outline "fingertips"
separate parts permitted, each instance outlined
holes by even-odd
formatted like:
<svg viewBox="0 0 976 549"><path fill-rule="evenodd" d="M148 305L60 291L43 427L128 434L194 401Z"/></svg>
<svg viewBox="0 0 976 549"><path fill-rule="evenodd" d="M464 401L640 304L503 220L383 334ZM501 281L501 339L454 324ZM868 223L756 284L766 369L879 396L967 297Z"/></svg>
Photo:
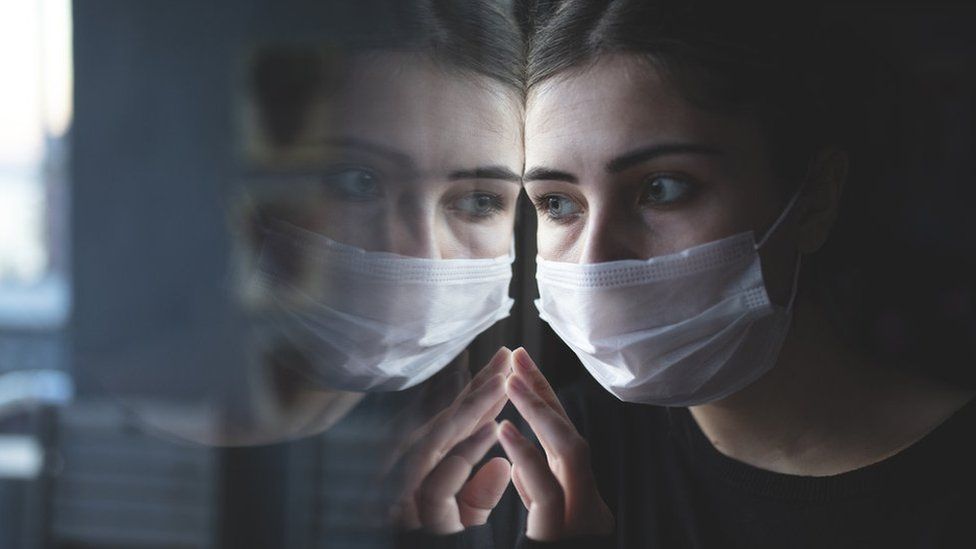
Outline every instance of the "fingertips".
<svg viewBox="0 0 976 549"><path fill-rule="evenodd" d="M511 465L505 458L496 457L484 464L465 485L456 497L461 521L465 527L484 524L502 496L510 480L511 474Z"/></svg>
<svg viewBox="0 0 976 549"><path fill-rule="evenodd" d="M528 353L523 347L518 347L512 354L514 369L517 372L530 375L535 372L539 372L538 367Z"/></svg>
<svg viewBox="0 0 976 549"><path fill-rule="evenodd" d="M493 471L502 472L506 478L510 478L511 474L511 464L505 457L494 457L485 464L484 467L490 467Z"/></svg>
<svg viewBox="0 0 976 549"><path fill-rule="evenodd" d="M473 391L479 387L492 376L501 373L507 373L511 371L511 350L504 346L499 348L489 361L477 372L460 396Z"/></svg>
<svg viewBox="0 0 976 549"><path fill-rule="evenodd" d="M483 385L473 392L472 396L476 398L490 398L493 404L504 392L506 379L509 377L502 373L497 373L486 380Z"/></svg>
<svg viewBox="0 0 976 549"><path fill-rule="evenodd" d="M487 483L482 494L484 497L484 502L490 502L492 508L498 503L510 481L512 465L508 460L503 457L494 457L483 465L478 474L491 478L491 482Z"/></svg>
<svg viewBox="0 0 976 549"><path fill-rule="evenodd" d="M497 427L497 437L508 454L509 449L520 451L513 453L521 454L525 447L529 444L527 440L511 422L507 420L503 420ZM516 458L510 454L513 459L517 459Z"/></svg>
<svg viewBox="0 0 976 549"><path fill-rule="evenodd" d="M518 430L510 421L504 420L498 427L498 439L507 455L511 460L513 466L524 472L528 471L531 477L538 478L545 475L545 471L543 471L542 458L536 449ZM529 487L529 492L536 491Z"/></svg>
<svg viewBox="0 0 976 549"><path fill-rule="evenodd" d="M541 397L547 396L551 393L554 398L550 384L541 371L523 348L519 348L513 354L513 365L512 374L508 379L518 378L527 392L537 393Z"/></svg>
<svg viewBox="0 0 976 549"><path fill-rule="evenodd" d="M511 367L510 365L511 361L512 351L506 347L503 346L496 352L483 369L489 376L510 371Z"/></svg>
<svg viewBox="0 0 976 549"><path fill-rule="evenodd" d="M561 416L568 420L568 417L551 386L541 371L523 348L519 347L513 354L513 374L507 379L506 390L511 387L528 398L538 397ZM513 387L519 380L522 387Z"/></svg>
<svg viewBox="0 0 976 549"><path fill-rule="evenodd" d="M497 504L509 482L511 477L511 463L503 457L495 457L484 464L475 475L474 482L469 482L471 489L465 488L461 495L465 503L481 509L491 509Z"/></svg>
<svg viewBox="0 0 976 549"><path fill-rule="evenodd" d="M504 392L506 376L501 373L496 373L483 381L478 387L474 389L458 403L458 410L454 410L456 416L458 411L465 406L470 406L474 403L480 403L487 400L486 406L494 403Z"/></svg>

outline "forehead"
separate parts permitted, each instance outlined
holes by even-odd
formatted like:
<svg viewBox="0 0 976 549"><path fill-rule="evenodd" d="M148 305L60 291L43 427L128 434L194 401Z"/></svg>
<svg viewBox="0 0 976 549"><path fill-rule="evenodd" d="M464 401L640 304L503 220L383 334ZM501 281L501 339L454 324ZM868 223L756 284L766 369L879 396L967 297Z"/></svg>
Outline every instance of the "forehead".
<svg viewBox="0 0 976 549"><path fill-rule="evenodd" d="M434 161L483 154L511 154L511 149L521 150L521 111L517 95L502 84L476 74L449 71L417 55L402 53L385 53L353 56L332 93L321 99L316 133L324 135L344 134L395 147L413 156Z"/></svg>
<svg viewBox="0 0 976 549"><path fill-rule="evenodd" d="M730 116L701 109L684 98L670 81L649 61L635 54L614 54L602 57L587 67L558 76L535 87L527 97L525 133L527 164L534 158L547 160L580 158L615 154L634 147L669 141L692 142L731 149L757 145L758 126L750 117Z"/></svg>

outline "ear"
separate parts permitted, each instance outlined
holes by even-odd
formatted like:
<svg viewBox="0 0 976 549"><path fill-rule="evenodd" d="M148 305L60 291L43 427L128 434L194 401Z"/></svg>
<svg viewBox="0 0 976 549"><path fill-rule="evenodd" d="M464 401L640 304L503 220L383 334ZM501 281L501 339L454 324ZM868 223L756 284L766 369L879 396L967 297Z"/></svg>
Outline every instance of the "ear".
<svg viewBox="0 0 976 549"><path fill-rule="evenodd" d="M847 152L833 147L820 150L814 158L807 176L806 189L799 205L801 209L798 217L797 230L797 247L802 254L809 254L818 250L826 240L839 211L840 201L844 185L847 179L849 162Z"/></svg>

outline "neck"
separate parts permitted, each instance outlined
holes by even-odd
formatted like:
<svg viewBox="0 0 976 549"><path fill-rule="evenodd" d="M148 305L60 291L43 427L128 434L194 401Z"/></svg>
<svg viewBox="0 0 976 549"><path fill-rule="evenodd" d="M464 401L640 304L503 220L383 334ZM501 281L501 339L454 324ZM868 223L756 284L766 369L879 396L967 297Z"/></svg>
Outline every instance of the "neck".
<svg viewBox="0 0 976 549"><path fill-rule="evenodd" d="M862 359L843 344L815 299L802 295L797 297L793 325L774 368L754 384L720 401L690 408L693 417L717 450L733 458L761 468L787 474L825 476L852 470L884 459L917 441L972 397L970 393L949 388L931 381L915 379L889 368L880 367Z"/></svg>

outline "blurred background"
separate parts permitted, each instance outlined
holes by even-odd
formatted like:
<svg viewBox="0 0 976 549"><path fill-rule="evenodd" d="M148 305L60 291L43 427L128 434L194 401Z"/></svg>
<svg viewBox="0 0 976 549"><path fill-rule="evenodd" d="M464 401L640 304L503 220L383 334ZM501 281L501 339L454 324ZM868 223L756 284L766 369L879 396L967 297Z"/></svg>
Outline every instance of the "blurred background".
<svg viewBox="0 0 976 549"><path fill-rule="evenodd" d="M264 0L166 1L148 0L12 0L0 2L0 448L0 548L108 548L383 547L354 507L343 503L344 491L356 492L357 462L339 451L370 442L361 437L375 425L351 422L325 436L308 436L242 447L215 447L186 440L166 427L194 421L177 407L148 420L137 403L152 396L206 408L211 388L237 382L222 375L267 360L267 353L246 328L247 304L239 292L240 264L246 263L249 244L235 228L240 195L267 174L247 163L241 119L251 52L268 41L321 38L322 26L313 4ZM885 103L888 146L883 181L869 200L884 205L877 232L888 235L875 264L877 295L862 328L880 351L957 383L976 385L976 270L976 218L971 211L976 198L976 8L948 3L909 4L870 2L833 10L893 63L897 75ZM500 344L524 344L545 366L565 357L565 350L533 319L532 260L516 262L513 317L471 348L474 364ZM517 228L521 257L533 258L533 213L524 208ZM579 368L548 371L558 386L579 374ZM367 17L349 2L346 17ZM243 402L241 415L247 416L253 403Z"/></svg>

